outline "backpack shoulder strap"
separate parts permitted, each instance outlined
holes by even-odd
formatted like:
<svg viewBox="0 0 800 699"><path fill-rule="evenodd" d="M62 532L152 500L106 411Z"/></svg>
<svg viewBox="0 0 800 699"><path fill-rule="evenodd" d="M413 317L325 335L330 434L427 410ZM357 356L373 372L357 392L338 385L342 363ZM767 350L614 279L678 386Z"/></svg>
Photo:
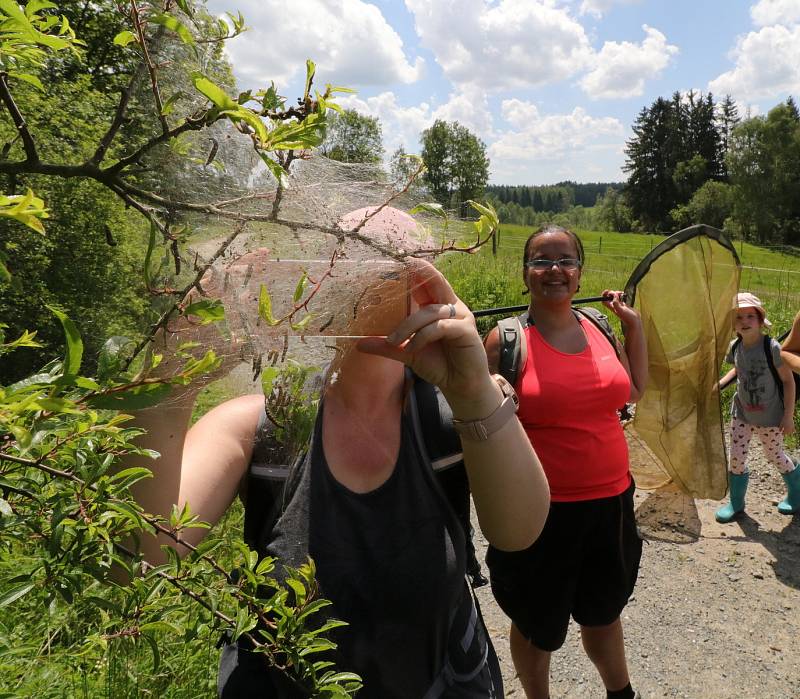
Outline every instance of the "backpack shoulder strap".
<svg viewBox="0 0 800 699"><path fill-rule="evenodd" d="M585 306L573 309L575 313L587 318L596 327L600 330L611 345L618 358L620 354L619 344L606 315L593 307Z"/></svg>
<svg viewBox="0 0 800 699"><path fill-rule="evenodd" d="M763 346L768 367L773 378L776 384L781 403L784 403L784 396L783 383L776 369L772 355L772 338L768 335L764 335L763 342Z"/></svg>
<svg viewBox="0 0 800 699"><path fill-rule="evenodd" d="M527 356L527 346L524 334L524 328L528 323L528 316L527 312L517 316L500 320L497 324L499 335L500 350L499 373L510 382L512 386L516 386L520 367L524 367Z"/></svg>

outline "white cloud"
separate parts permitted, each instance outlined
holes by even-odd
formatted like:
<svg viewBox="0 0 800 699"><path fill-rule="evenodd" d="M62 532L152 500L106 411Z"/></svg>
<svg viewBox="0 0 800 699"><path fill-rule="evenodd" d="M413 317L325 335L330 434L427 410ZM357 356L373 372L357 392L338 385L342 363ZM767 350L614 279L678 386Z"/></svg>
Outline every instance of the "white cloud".
<svg viewBox="0 0 800 699"><path fill-rule="evenodd" d="M527 88L562 81L589 66L593 52L583 27L569 13L568 9L558 6L554 0L462 0L458 4L436 0L406 0L406 6L414 16L417 33L422 44L433 52L446 77L459 86L472 84L490 90Z"/></svg>
<svg viewBox="0 0 800 699"><path fill-rule="evenodd" d="M648 25L642 25L646 36L641 45L628 42L606 42L596 57L594 68L581 79L580 84L583 90L593 99L617 99L643 95L645 80L658 76L667 66L671 60L679 51L678 47L668 44L664 34Z"/></svg>
<svg viewBox="0 0 800 699"><path fill-rule="evenodd" d="M411 63L404 50L402 39L388 23L376 6L360 0L295 0L290 9L283 0L240 0L236 6L242 13L250 30L227 44L227 50L244 87L265 86L272 80L282 86L295 79L302 79L301 71L309 57L317 64L318 84L328 82L353 86L411 83L420 78L424 61L418 57ZM223 12L231 7L221 0L209 0L208 7L211 12Z"/></svg>
<svg viewBox="0 0 800 699"><path fill-rule="evenodd" d="M756 25L761 27L779 24L786 25L800 22L800 0L761 0L751 7L750 14L753 21Z"/></svg>
<svg viewBox="0 0 800 699"><path fill-rule="evenodd" d="M381 123L384 147L388 158L400 144L404 146L407 153L418 153L420 149L420 134L436 120L457 121L468 128L482 140L489 138L493 132L492 119L485 94L474 91L459 91L450 95L447 102L435 107L425 102L407 107L402 106L393 92L387 91L375 96L364 99L357 96L346 96L337 101L344 107L354 109L360 113L378 117Z"/></svg>
<svg viewBox="0 0 800 699"><path fill-rule="evenodd" d="M492 181L508 183L544 183L567 179L582 181L595 180L613 180L621 178L621 171L624 128L620 121L611 117L594 117L578 106L570 114L541 115L539 109L532 103L516 99L503 100L501 107L503 118L514 128L501 134L487 149L492 165Z"/></svg>
<svg viewBox="0 0 800 699"><path fill-rule="evenodd" d="M590 14L597 18L601 17L615 5L634 4L640 0L582 0L579 11L581 15Z"/></svg>
<svg viewBox="0 0 800 699"><path fill-rule="evenodd" d="M790 28L776 25L765 27L756 32L751 32L739 40L732 54L736 64L732 70L724 73L709 83L709 90L719 95L730 94L746 102L750 102L762 98L774 98L780 94L800 92L800 24Z"/></svg>

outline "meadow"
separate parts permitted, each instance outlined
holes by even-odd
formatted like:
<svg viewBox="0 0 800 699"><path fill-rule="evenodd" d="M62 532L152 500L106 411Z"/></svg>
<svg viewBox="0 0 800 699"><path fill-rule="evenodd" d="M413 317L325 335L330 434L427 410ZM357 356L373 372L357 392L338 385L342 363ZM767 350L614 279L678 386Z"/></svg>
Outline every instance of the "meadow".
<svg viewBox="0 0 800 699"><path fill-rule="evenodd" d="M496 257L488 245L472 255L452 254L440 261L439 266L452 284L457 294L474 310L527 304L521 273L522 251L525 241L532 229L523 226L501 225ZM754 293L762 299L773 323L773 336L788 330L800 306L800 250L792 254L781 250L764 248L736 241L735 247L742 265L740 288ZM586 255L579 297L597 296L605 289L623 289L631 273L642 258L666 237L661 235L603 232L578 230ZM485 334L496 319L480 318L479 327Z"/></svg>

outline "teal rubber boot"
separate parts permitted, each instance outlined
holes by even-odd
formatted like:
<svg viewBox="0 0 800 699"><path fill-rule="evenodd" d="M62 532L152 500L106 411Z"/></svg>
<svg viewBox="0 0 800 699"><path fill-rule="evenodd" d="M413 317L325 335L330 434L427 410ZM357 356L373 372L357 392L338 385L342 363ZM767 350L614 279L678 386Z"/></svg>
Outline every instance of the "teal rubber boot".
<svg viewBox="0 0 800 699"><path fill-rule="evenodd" d="M729 473L729 480L730 502L719 509L715 514L715 519L721 523L727 523L733 520L737 514L744 511L745 501L745 495L747 490L749 479L749 471L742 474L737 474Z"/></svg>
<svg viewBox="0 0 800 699"><path fill-rule="evenodd" d="M787 496L778 505L778 511L782 514L790 515L795 513L800 512L800 465L796 464L794 470L788 473L782 474L787 487Z"/></svg>

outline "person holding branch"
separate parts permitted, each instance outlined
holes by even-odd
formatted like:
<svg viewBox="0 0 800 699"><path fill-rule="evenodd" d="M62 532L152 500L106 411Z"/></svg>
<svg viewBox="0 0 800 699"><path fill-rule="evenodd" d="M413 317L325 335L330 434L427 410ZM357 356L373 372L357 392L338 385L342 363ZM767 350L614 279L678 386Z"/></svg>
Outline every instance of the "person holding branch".
<svg viewBox="0 0 800 699"><path fill-rule="evenodd" d="M328 376L309 449L300 464L297 484L273 530L264 534L260 555L277 557L280 565L297 566L313 558L321 595L331 601L330 616L348 623L333 634L338 647L330 654L339 669L358 673L365 684L358 697L389 699L433 697L502 697L502 684L484 627L475 623L475 605L465 580L464 535L412 436L406 409L409 386L405 367L443 392L462 438L463 455L481 530L499 551L525 550L539 535L548 511L548 487L542 468L517 417L512 392L488 373L485 353L472 316L446 280L428 261L408 261L412 311L386 336L339 341L339 358ZM203 522L216 523L237 495L260 435L265 411L264 395L249 395L230 400L211 410L189 429L189 420L196 391L188 391L175 403L146 410L138 414L138 424L148 430L142 443L160 453L138 498L146 509L160 515L186 503ZM221 697L302 696L282 685L263 660L242 642L224 649L219 682ZM162 544L176 545L165 538L142 535L141 549L148 562L163 561ZM196 545L204 530L190 528L184 536ZM352 327L350 335L369 335L369 327ZM375 312L388 311L389 298Z"/></svg>
<svg viewBox="0 0 800 699"><path fill-rule="evenodd" d="M511 619L510 644L515 666L528 699L548 699L550 656L565 642L570 616L580 625L583 648L600 673L609 698L630 699L638 695L632 690L627 667L620 614L633 590L637 578L642 546L633 511L634 484L629 470L628 449L617 411L627 403L639 400L648 378L646 345L640 315L625 303L619 291L605 291L605 306L620 319L626 337L623 348L609 332L602 331L600 314L574 311L571 304L580 284L584 255L582 243L572 231L556 226L547 226L530 235L524 247L521 276L530 294L530 306L520 322L522 353L515 387L520 397L520 420L544 466L553 499L542 536L529 548L520 552L508 552L491 545L487 557L493 591L500 606ZM501 367L508 351L497 327L485 339L491 372Z"/></svg>

